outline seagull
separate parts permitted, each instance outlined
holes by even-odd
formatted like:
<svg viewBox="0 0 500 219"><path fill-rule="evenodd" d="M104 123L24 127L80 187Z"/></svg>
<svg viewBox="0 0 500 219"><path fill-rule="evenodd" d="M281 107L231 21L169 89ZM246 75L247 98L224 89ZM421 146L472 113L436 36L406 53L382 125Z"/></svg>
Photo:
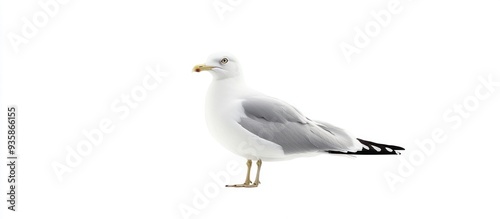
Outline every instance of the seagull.
<svg viewBox="0 0 500 219"><path fill-rule="evenodd" d="M364 155L386 155L390 154L397 155L399 150L405 150L402 147L377 143L357 138L342 129L325 122L309 119L293 106L281 100L264 94L249 87L245 82L241 67L237 59L229 53L216 53L209 56L205 64L194 65L193 72L209 71L213 79L206 94L205 111L206 122L209 132L220 144L233 153L247 159L247 169L246 178L243 184L226 185L226 187L249 188L257 187L260 183L260 172L263 161L275 161L288 160L293 158L323 154ZM254 182L250 181L250 172L253 161L256 161L257 171Z"/></svg>

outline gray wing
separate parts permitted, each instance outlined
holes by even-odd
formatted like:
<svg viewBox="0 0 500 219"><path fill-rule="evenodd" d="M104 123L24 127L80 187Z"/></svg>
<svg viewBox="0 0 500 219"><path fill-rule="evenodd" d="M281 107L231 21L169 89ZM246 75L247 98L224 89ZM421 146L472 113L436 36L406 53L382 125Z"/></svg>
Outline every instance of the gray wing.
<svg viewBox="0 0 500 219"><path fill-rule="evenodd" d="M351 137L346 132L341 129L326 123L310 120L292 106L280 100L274 98L262 96L243 99L242 104L245 116L241 117L239 123L242 127L259 137L277 144L283 148L285 154L291 154L331 150L342 152L354 152L360 149L355 146Z"/></svg>

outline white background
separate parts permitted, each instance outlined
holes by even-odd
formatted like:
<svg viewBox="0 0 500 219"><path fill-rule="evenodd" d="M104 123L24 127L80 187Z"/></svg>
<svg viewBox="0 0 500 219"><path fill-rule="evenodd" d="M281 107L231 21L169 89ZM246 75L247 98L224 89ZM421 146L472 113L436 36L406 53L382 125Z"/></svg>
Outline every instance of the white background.
<svg viewBox="0 0 500 219"><path fill-rule="evenodd" d="M343 42L352 44L356 35L355 28L364 29L367 24L375 20L369 12L387 10L389 1L238 1L232 6L224 0L219 0L233 10L223 13L223 21L213 6L214 1L70 1L59 9L38 32L15 52L7 34L12 33L22 36L23 16L32 21L33 15L44 10L37 4L48 0L33 1L1 1L1 104L2 138L1 159L5 158L6 106L12 104L19 106L19 159L18 210L12 213L1 203L2 218L116 218L184 218L179 208L190 206L197 212L188 218L424 218L450 217L499 218L497 207L500 195L498 171L500 105L499 86L488 98L479 101L468 117L457 117L463 122L454 129L455 122L443 120L443 114L473 97L482 77L500 81L500 23L499 4L494 1L400 1L400 14L393 14L389 23L348 63L339 46ZM248 83L257 89L291 103L310 118L323 120L344 128L368 140L404 146L407 150L402 156L380 156L349 158L325 155L282 162L264 162L262 173L262 185L255 189L228 189L219 187L201 208L192 205L199 197L194 193L215 184L209 174L225 171L227 164L236 161L240 172L230 178L230 183L241 183L244 178L244 159L230 153L211 138L204 124L204 96L211 79L208 73L190 73L193 65L204 62L207 55L217 51L227 51L236 55L242 64ZM59 181L51 165L55 162L64 163L69 150L84 140L83 131L98 128L101 119L111 119L115 129L76 166ZM139 86L147 73L146 66L157 67L170 75L157 88L147 92L147 97L123 120L111 108L112 103ZM383 175L389 172L396 174L403 160L409 160L413 155L420 159L413 171L396 184L393 191ZM414 142L431 137L434 129L443 129L446 138L428 155L418 157L422 152ZM6 167L2 161L2 203L6 202Z"/></svg>

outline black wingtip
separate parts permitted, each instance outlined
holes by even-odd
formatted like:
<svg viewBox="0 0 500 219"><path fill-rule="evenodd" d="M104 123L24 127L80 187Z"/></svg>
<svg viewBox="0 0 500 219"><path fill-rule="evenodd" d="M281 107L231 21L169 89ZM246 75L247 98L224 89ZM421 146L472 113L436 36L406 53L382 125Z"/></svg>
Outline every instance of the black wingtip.
<svg viewBox="0 0 500 219"><path fill-rule="evenodd" d="M324 151L331 154L344 154L365 155L400 155L400 150L405 150L403 147L391 145L382 144L369 141L361 139L357 139L361 144L365 145L361 151L354 152L350 152L328 151Z"/></svg>
<svg viewBox="0 0 500 219"><path fill-rule="evenodd" d="M357 140L361 143L365 145L367 144L376 146L389 147L393 148L397 150L406 150L402 147L393 145L382 144L378 143L365 140L357 138Z"/></svg>
<svg viewBox="0 0 500 219"><path fill-rule="evenodd" d="M371 150L374 146L378 148L382 148L387 150L385 151L394 152L392 153L387 153L390 154L400 154L400 153L396 151L402 150L406 150L402 147L393 145L382 144L357 138L358 141L369 148L368 151L374 151L372 150ZM378 154L377 152L381 152L383 151L375 150L377 151L374 154Z"/></svg>

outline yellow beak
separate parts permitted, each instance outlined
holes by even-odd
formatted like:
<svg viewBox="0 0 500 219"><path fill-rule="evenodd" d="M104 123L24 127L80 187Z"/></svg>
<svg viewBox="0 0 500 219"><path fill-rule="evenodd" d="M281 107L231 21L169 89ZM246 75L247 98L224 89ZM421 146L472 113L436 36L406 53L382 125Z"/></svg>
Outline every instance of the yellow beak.
<svg viewBox="0 0 500 219"><path fill-rule="evenodd" d="M192 71L195 72L199 72L213 69L213 67L212 66L208 66L203 64L199 64L201 65L196 65L194 66Z"/></svg>

